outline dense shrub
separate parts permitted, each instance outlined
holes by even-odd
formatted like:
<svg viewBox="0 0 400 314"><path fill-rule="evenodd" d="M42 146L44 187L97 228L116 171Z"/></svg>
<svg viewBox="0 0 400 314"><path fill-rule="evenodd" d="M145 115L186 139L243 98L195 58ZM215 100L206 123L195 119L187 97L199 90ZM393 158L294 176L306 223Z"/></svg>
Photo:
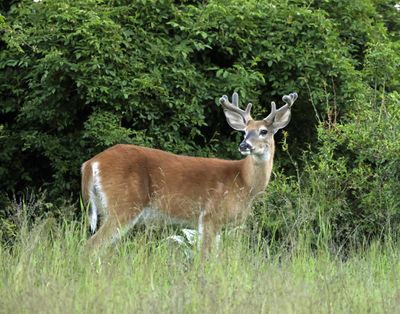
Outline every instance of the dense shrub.
<svg viewBox="0 0 400 314"><path fill-rule="evenodd" d="M254 221L269 241L283 241L292 245L303 239L314 245L319 244L330 245L330 249L339 250L347 246L369 243L372 239L389 240L398 239L400 230L400 196L398 192L400 188L400 94L394 92L385 96L384 102L376 103L372 102L364 104L363 110L353 115L346 124L338 124L328 128L322 124L318 128L319 145L316 151L306 153L304 157L306 166L297 176L289 177L279 174L278 179L270 185L264 200L258 206Z"/></svg>
<svg viewBox="0 0 400 314"><path fill-rule="evenodd" d="M223 94L239 90L243 100L256 103L256 113L265 114L268 109L267 100L279 100L282 94L296 90L301 91L299 103L295 109L296 121L290 128L296 131L292 141L297 143L312 142L314 131L312 125L315 121L313 110L308 101L312 96L319 111L324 109L327 94L332 88L343 112L362 86L362 79L355 70L346 45L340 44L339 33L331 19L321 10L312 10L300 3L215 1L192 4L174 1L50 1L37 2L23 1L13 7L6 16L8 25L3 37L0 65L3 74L0 78L1 119L6 135L1 142L0 165L1 190L20 190L27 185L34 186L48 185L53 196L64 195L77 191L80 162L113 143L125 142L157 147L180 153L203 155L236 156L236 144L215 101Z"/></svg>
<svg viewBox="0 0 400 314"><path fill-rule="evenodd" d="M87 158L115 143L133 143L185 154L239 158L236 147L241 135L229 128L217 103L221 95L239 91L243 102L255 102L254 116L266 115L269 101L279 101L282 95L296 90L300 96L293 110L294 119L284 134L277 134L278 143L284 141L288 156L278 149L276 166L279 180L272 183L264 203L256 213L263 232L271 238L282 238L293 231L312 230L318 242L322 235L336 243L351 237L371 237L398 226L399 142L398 138L399 76L399 14L392 1L379 0L357 1L246 1L179 1L167 0L149 1L46 0L36 3L30 0L4 2L0 9L0 28L0 188L2 198L28 189L45 188L49 199L54 200L71 196L78 200L80 164ZM7 217L6 211L1 206L0 217Z"/></svg>

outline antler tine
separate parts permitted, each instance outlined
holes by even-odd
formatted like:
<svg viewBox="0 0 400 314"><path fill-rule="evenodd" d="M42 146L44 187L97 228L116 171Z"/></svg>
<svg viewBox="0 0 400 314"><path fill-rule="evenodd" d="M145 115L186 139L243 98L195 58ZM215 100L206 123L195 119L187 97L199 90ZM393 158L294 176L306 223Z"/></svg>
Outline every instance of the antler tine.
<svg viewBox="0 0 400 314"><path fill-rule="evenodd" d="M235 91L232 96L232 100L233 104L229 102L228 98L229 97L225 95L220 98L220 102L226 111L227 110L235 112L242 116L243 120L247 122L252 119L250 113L252 105L250 102L247 106L245 111L239 108L239 97L237 93Z"/></svg>
<svg viewBox="0 0 400 314"><path fill-rule="evenodd" d="M271 104L271 113L264 119L267 123L268 124L272 124L274 120L276 113L276 105L274 101L272 101Z"/></svg>
<svg viewBox="0 0 400 314"><path fill-rule="evenodd" d="M232 101L233 105L236 105L234 106L239 107L239 97L238 93L234 92L232 96Z"/></svg>
<svg viewBox="0 0 400 314"><path fill-rule="evenodd" d="M290 108L296 100L298 98L298 94L295 92L293 93L292 93L288 95L284 95L282 98L282 99L289 107Z"/></svg>

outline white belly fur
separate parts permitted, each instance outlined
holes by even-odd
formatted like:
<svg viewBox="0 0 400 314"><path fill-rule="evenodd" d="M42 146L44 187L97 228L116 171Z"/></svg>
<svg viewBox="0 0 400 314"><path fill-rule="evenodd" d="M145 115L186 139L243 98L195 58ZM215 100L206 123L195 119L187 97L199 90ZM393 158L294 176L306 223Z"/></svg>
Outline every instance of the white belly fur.
<svg viewBox="0 0 400 314"><path fill-rule="evenodd" d="M154 208L148 207L146 207L142 212L139 217L137 224L147 225L150 224L154 224L161 225L159 224L170 225L186 225L190 223L189 221L172 217L167 214L160 211Z"/></svg>

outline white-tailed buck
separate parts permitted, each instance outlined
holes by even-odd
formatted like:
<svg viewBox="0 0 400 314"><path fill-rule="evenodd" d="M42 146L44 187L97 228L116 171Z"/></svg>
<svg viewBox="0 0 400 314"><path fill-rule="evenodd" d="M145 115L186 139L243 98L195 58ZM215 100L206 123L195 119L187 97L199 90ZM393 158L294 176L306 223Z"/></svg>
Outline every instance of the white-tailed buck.
<svg viewBox="0 0 400 314"><path fill-rule="evenodd" d="M272 169L275 146L274 141L274 134L289 123L291 114L291 107L297 98L297 93L284 96L283 100L286 104L277 110L274 102L271 103L272 111L264 120L252 120L250 113L252 104L248 104L246 110L240 110L238 94L234 92L231 103L225 95L220 100L228 123L233 129L245 132L244 139L239 146L240 153L248 156L242 160L234 161L211 158L201 158L175 155L161 150L131 145L116 145L100 153L82 164L82 193L84 201L90 205L89 221L93 235L87 243L92 248L97 248L103 244L112 242L137 223L148 222L152 223L160 219L169 223L184 221L198 226L201 250L204 255L209 251L216 236L225 223L244 219L248 214L255 197L264 191L270 179ZM96 233L99 216L101 225Z"/></svg>

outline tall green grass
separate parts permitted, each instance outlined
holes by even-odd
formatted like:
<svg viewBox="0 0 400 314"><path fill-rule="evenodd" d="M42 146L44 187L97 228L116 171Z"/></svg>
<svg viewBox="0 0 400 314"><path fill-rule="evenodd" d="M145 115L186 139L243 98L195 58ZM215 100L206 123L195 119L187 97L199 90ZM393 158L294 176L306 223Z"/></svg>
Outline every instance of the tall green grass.
<svg viewBox="0 0 400 314"><path fill-rule="evenodd" d="M305 241L290 249L274 249L275 254L267 254L270 247L261 241L254 243L254 234L249 229L223 233L223 244L218 256L211 256L207 262L202 263L196 251L188 258L184 248L166 239L170 233L138 232L97 256L88 256L84 250L87 233L84 221L66 221L60 224L51 218L35 222L31 227L23 223L14 244L10 245L3 244L0 248L0 312L7 313L258 313L395 313L400 307L400 279L399 247L394 243L373 243L368 249L352 251L345 259L333 255L323 246L312 251Z"/></svg>

